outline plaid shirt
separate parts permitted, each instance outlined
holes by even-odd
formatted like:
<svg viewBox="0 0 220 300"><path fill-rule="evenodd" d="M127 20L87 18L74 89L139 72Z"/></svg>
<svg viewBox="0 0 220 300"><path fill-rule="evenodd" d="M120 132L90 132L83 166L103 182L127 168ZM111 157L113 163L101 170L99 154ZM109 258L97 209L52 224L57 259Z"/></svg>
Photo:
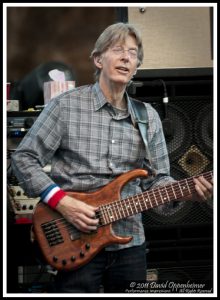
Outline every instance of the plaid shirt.
<svg viewBox="0 0 220 300"><path fill-rule="evenodd" d="M50 101L21 142L12 156L12 168L20 184L28 195L32 197L39 196L46 188L55 183L63 190L82 191L93 191L110 182L117 176L130 170L143 167L143 162L146 157L147 153L139 131L133 124L129 109L125 111L118 110L111 105L103 95L98 83L80 87L64 93ZM156 186L172 180L169 176L169 163L166 145L159 116L150 104L145 103L147 110L149 122L148 138L153 168L160 174L166 174L156 181L144 180L145 188ZM114 250L135 245L139 245L144 242L145 236L141 219L141 213L113 223L113 229L117 235L133 236L132 241L125 245L113 245L106 248ZM140 179L135 179L128 183L121 192L121 197L124 198L141 192ZM51 163L51 172L49 176L42 169L47 163ZM130 98L126 93L128 103Z"/></svg>

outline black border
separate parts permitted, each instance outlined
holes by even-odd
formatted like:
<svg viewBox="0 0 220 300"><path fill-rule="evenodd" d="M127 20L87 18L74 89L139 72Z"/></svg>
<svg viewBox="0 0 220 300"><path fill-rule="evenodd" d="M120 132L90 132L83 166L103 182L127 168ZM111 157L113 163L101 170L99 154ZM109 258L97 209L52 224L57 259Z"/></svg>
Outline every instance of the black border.
<svg viewBox="0 0 220 300"><path fill-rule="evenodd" d="M138 69L136 74L133 79L143 78L141 79L146 78L169 77L189 77L208 76L213 76L213 69L212 67L208 67L206 68L181 68L161 69Z"/></svg>

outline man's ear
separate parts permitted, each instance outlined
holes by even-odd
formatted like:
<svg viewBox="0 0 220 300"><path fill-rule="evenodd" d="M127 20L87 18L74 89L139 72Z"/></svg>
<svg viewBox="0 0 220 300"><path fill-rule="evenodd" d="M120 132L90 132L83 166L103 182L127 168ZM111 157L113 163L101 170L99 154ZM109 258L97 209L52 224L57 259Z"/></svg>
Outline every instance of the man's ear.
<svg viewBox="0 0 220 300"><path fill-rule="evenodd" d="M95 57L94 58L94 62L96 66L97 67L101 69L102 67L102 57L101 56L97 56Z"/></svg>

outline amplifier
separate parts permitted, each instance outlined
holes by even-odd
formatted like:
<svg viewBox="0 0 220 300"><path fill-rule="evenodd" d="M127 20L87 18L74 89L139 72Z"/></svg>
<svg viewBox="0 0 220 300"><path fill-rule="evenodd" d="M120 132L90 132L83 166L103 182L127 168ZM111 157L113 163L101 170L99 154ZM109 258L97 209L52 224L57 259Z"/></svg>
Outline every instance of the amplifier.
<svg viewBox="0 0 220 300"><path fill-rule="evenodd" d="M39 115L41 111L14 111L12 112L8 111L7 114L7 167L9 167L10 163L10 157L12 152L16 150L22 139L34 123Z"/></svg>
<svg viewBox="0 0 220 300"><path fill-rule="evenodd" d="M33 198L29 198L25 193L23 189L19 186L14 186L10 185L12 186L8 186L8 200L10 203L11 212L13 213L15 221L16 224L27 223L32 223L32 215L36 205L40 201L40 197Z"/></svg>
<svg viewBox="0 0 220 300"><path fill-rule="evenodd" d="M7 112L7 137L10 138L20 138L24 137L24 136L34 123L40 113L40 111L24 111L20 112Z"/></svg>

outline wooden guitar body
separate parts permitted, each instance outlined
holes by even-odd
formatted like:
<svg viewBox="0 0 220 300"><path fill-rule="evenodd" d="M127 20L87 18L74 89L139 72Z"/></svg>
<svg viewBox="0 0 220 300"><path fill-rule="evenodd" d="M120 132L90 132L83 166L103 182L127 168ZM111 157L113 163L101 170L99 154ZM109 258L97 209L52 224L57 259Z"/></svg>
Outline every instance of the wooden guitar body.
<svg viewBox="0 0 220 300"><path fill-rule="evenodd" d="M69 270L76 269L87 263L103 248L111 244L124 244L130 242L133 237L122 237L114 235L112 228L111 214L104 211L100 219L100 223L101 223L96 232L86 233L82 233L64 219L60 214L43 203L39 203L36 207L33 216L33 227L35 236L40 246L42 252L48 264L58 270ZM102 207L107 205L112 204L120 198L120 193L123 186L129 181L137 177L147 177L148 174L146 170L138 169L126 173L113 180L111 183L95 192L89 193L67 192L68 195L96 207Z"/></svg>

